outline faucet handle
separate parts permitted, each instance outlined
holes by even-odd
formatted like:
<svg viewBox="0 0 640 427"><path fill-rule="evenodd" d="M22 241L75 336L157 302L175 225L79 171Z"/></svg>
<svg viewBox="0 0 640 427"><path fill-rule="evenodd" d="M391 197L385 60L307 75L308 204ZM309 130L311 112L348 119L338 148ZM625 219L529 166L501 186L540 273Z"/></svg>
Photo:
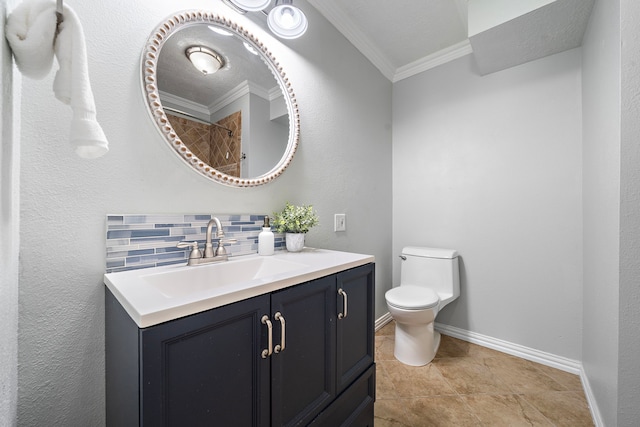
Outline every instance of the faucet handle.
<svg viewBox="0 0 640 427"><path fill-rule="evenodd" d="M217 256L222 256L227 255L226 249L224 248L223 244L228 243L236 243L238 239L232 238L223 238L218 241L218 245L216 249L215 254Z"/></svg>
<svg viewBox="0 0 640 427"><path fill-rule="evenodd" d="M189 259L195 259L202 258L202 254L199 248L198 242L196 241L192 242L182 241L175 246L178 248L186 248L190 247L191 249L190 256L189 254Z"/></svg>

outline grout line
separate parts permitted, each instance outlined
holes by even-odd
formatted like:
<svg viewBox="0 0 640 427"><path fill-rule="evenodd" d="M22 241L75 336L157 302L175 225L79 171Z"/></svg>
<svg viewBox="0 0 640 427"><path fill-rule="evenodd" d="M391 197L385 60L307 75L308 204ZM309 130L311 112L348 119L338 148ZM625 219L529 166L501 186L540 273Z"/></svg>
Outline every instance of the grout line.
<svg viewBox="0 0 640 427"><path fill-rule="evenodd" d="M552 425L555 426L556 424L545 415L538 407L527 399L525 395L522 395L522 399L528 404L539 414Z"/></svg>

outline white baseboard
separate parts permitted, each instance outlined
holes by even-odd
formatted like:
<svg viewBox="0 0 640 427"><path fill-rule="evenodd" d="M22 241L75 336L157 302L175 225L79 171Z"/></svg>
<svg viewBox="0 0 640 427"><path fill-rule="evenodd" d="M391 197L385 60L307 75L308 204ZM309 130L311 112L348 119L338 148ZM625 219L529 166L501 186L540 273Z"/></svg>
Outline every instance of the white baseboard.
<svg viewBox="0 0 640 427"><path fill-rule="evenodd" d="M597 406L595 397L586 373L583 366L581 366L580 376L583 387L585 394L591 413L594 424L597 427L604 427L605 425L602 419L598 406Z"/></svg>
<svg viewBox="0 0 640 427"><path fill-rule="evenodd" d="M527 347L477 333L451 326L442 324L435 322L435 329L446 335L489 348L505 353L528 360L565 371L573 374L580 375L582 366L580 362Z"/></svg>
<svg viewBox="0 0 640 427"><path fill-rule="evenodd" d="M600 427L604 426L595 398L586 374L580 361L570 359L509 342L470 331L447 325L442 324L435 322L435 329L443 334L518 357L558 369L574 374L579 375L582 383L585 394L592 416L595 426ZM375 327L376 331L381 328L393 319L388 312L375 321Z"/></svg>
<svg viewBox="0 0 640 427"><path fill-rule="evenodd" d="M387 313L382 316L375 321L375 331L377 331L387 324L393 320L392 317L388 311Z"/></svg>

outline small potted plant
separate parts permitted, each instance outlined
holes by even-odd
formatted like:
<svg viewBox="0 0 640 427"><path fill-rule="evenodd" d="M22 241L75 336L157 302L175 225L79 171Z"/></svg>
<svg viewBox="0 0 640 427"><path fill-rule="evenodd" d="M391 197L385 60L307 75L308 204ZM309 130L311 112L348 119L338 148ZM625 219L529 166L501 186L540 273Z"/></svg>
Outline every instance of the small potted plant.
<svg viewBox="0 0 640 427"><path fill-rule="evenodd" d="M314 226L318 224L319 220L311 205L295 206L287 202L284 209L280 212L274 214L273 226L278 233L285 233L286 243L287 250L291 252L300 252L304 246L304 242L305 234Z"/></svg>

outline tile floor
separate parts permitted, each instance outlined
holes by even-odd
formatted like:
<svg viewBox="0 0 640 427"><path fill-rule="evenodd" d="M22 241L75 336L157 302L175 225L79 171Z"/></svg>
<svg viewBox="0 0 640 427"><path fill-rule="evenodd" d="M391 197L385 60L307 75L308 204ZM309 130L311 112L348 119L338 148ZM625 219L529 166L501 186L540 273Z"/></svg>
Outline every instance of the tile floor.
<svg viewBox="0 0 640 427"><path fill-rule="evenodd" d="M572 427L593 426L592 420L579 377L565 372L443 335L439 350L432 364L421 367L412 367L402 364L393 357L395 323L391 322L376 332L377 385L375 409L375 427L464 426L568 426Z"/></svg>

